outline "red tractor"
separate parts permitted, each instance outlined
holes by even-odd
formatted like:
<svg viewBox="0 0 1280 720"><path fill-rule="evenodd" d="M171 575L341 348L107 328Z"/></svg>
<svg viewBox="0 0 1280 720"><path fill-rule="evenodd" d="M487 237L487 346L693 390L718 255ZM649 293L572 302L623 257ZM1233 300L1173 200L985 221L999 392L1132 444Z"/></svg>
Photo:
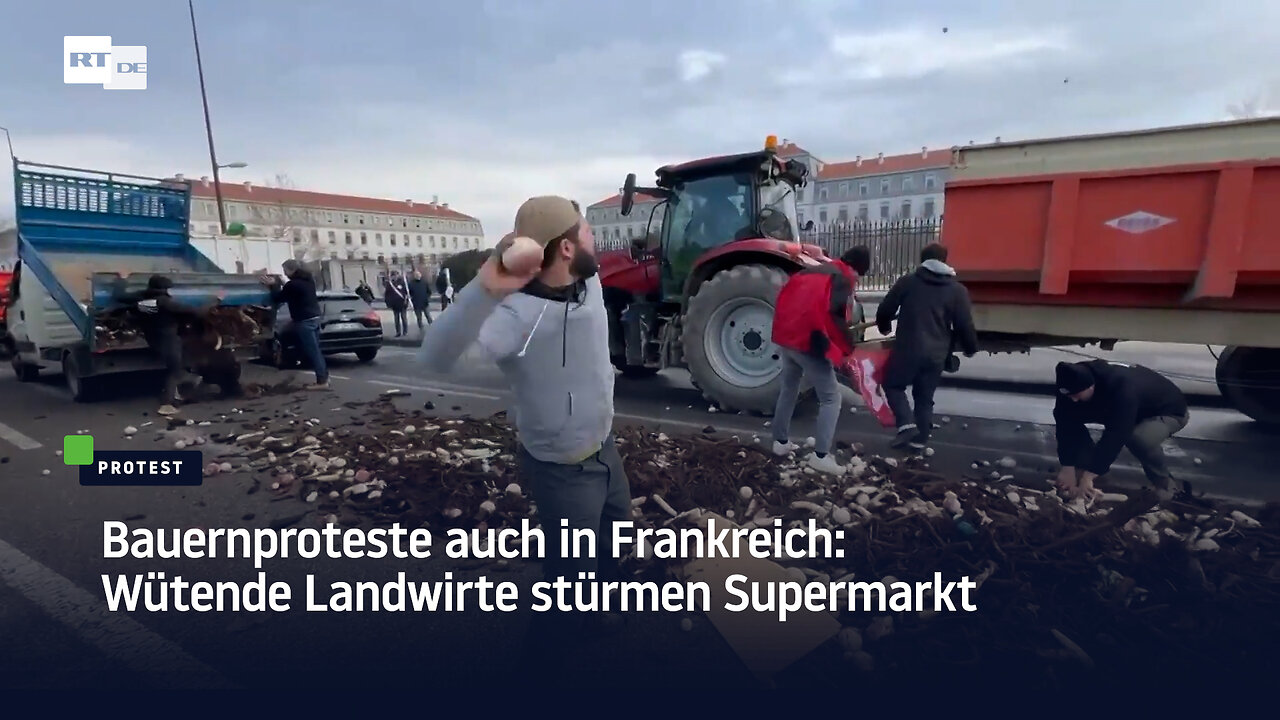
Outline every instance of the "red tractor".
<svg viewBox="0 0 1280 720"><path fill-rule="evenodd" d="M777 397L780 362L771 338L774 302L791 272L830 261L820 247L801 243L796 210L796 190L807 183L808 168L803 163L776 156L776 139L771 135L762 151L704 159L657 169L656 187L637 187L635 173L627 176L621 197L621 214L630 216L638 192L661 200L650 212L648 231L629 249L600 254L601 277L611 320L610 337L612 361L626 376L650 376L667 367L687 367L693 382L709 400L723 410L771 414ZM656 229L659 243L646 241ZM660 215L660 228L652 227Z"/></svg>

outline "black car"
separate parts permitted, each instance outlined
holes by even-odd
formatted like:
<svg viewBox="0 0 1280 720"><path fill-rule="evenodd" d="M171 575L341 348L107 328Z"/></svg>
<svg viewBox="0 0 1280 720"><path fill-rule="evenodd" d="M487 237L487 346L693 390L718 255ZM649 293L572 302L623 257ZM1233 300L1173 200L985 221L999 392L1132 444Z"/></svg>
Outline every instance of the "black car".
<svg viewBox="0 0 1280 720"><path fill-rule="evenodd" d="M324 355L353 352L361 362L369 362L375 358L384 341L380 317L370 304L351 291L321 291L316 294L321 307L320 347ZM291 330L292 322L286 310L277 313L275 332L271 340L264 344L261 351L262 358L278 368L293 368L302 356L296 336Z"/></svg>

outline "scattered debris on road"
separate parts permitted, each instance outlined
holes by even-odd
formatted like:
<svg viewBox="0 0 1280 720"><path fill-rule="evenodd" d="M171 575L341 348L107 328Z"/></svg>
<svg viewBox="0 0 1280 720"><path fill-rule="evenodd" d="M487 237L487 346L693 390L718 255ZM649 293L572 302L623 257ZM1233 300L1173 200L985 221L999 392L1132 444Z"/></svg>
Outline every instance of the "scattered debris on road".
<svg viewBox="0 0 1280 720"><path fill-rule="evenodd" d="M680 438L632 427L617 432L631 484L635 517L640 526L697 526L713 515L750 527L769 526L776 518L793 527L811 520L845 531L845 558L808 561L789 570L809 583L843 579L894 581L970 576L978 585L979 612L952 615L844 613L846 633L827 647L863 672L1008 667L1060 678L1074 668L1179 667L1261 661L1270 643L1256 631L1280 614L1280 509L1250 514L1185 496L1161 504L1152 492L1109 494L1091 504L1061 499L1056 491L1014 486L983 460L965 477L944 476L928 468L925 458L898 459L864 455L855 447L845 476L832 478L710 429ZM284 421L255 418L236 435L210 438L233 448L278 496L299 498L314 510L305 517L347 525L400 523L408 526L489 528L515 524L537 510L515 477L515 435L503 418L444 418L398 408L386 394L346 421L334 417L329 424L288 412ZM634 574L657 579L679 569L660 562L632 557L626 559ZM993 463L1005 469L1017 464L1007 456Z"/></svg>

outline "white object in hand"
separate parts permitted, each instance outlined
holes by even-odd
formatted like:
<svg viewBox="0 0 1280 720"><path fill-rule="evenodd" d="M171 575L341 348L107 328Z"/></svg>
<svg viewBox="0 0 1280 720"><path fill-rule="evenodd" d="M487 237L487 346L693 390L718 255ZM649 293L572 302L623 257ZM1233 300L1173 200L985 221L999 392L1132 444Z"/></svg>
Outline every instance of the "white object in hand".
<svg viewBox="0 0 1280 720"><path fill-rule="evenodd" d="M513 239L511 245L501 254L501 264L506 272L519 275L527 274L537 269L541 264L543 253L542 247L532 238L518 236Z"/></svg>

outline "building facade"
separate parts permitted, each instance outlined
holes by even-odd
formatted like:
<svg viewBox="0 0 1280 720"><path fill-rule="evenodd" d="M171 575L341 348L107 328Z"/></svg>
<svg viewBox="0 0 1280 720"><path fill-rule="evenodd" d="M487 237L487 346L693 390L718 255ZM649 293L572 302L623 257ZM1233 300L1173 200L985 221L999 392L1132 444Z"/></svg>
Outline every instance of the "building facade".
<svg viewBox="0 0 1280 720"><path fill-rule="evenodd" d="M353 277L364 277L372 283L385 268L408 270L416 268L429 272L454 253L484 248L484 236L480 221L438 202L438 197L428 203L379 199L246 184L220 184L227 225L243 224L245 240L290 241L296 256L351 268ZM213 183L206 177L192 183L193 192L190 225L193 241L219 236L217 199Z"/></svg>
<svg viewBox="0 0 1280 720"><path fill-rule="evenodd" d="M644 237L646 231L655 236L659 235L665 208L657 197L637 193L631 214L625 217L621 213L621 194L616 194L587 207L585 217L592 227L597 249L604 250L628 248L631 240Z"/></svg>
<svg viewBox="0 0 1280 720"><path fill-rule="evenodd" d="M845 224L856 222L878 222L938 218L943 214L944 189L952 154L950 150L931 150L923 148L917 153L889 156L881 154L873 158L856 157L853 161L834 163L818 163L819 169L814 179L797 200L800 224L811 221L818 225Z"/></svg>

